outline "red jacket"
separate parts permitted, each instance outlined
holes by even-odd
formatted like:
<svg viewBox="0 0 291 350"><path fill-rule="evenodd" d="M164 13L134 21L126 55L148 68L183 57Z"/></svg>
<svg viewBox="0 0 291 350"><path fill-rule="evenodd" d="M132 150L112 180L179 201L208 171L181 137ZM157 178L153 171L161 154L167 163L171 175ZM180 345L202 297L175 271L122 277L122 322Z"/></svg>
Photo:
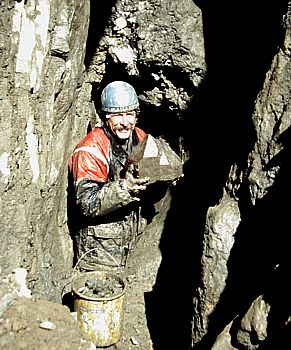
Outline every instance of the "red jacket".
<svg viewBox="0 0 291 350"><path fill-rule="evenodd" d="M77 145L71 158L69 164L69 168L73 176L74 182L77 183L83 179L88 179L103 183L108 181L110 158L110 141L102 128L95 128ZM139 142L142 141L146 134L142 129L135 127L135 131Z"/></svg>

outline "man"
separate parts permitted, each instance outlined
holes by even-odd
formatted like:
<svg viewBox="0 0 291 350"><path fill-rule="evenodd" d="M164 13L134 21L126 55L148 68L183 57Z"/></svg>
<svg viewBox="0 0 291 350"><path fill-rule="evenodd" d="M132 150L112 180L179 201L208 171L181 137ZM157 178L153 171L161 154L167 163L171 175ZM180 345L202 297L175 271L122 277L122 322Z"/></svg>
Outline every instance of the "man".
<svg viewBox="0 0 291 350"><path fill-rule="evenodd" d="M103 125L94 129L77 145L69 162L69 169L72 179L76 205L79 217L74 218L77 223L77 230L75 238L75 245L77 265L83 270L114 269L126 266L127 257L137 237L141 233L145 223L140 214L140 195L146 188L150 178L135 178L130 170L124 171L124 165L129 155L137 144L142 141L146 134L143 130L136 126L139 110L138 98L134 88L128 83L121 81L114 81L107 85L101 93L101 117Z"/></svg>

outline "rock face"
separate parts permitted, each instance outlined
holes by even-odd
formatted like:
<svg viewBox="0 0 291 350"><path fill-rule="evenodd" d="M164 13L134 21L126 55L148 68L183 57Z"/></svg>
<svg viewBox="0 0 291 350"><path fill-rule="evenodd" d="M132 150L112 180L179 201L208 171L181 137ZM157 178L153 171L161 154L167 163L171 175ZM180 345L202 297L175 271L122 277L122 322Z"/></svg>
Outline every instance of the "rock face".
<svg viewBox="0 0 291 350"><path fill-rule="evenodd" d="M128 0L108 1L101 5L96 1L76 1L39 0L17 1L1 1L0 44L0 77L1 125L0 164L1 218L0 273L5 276L19 267L27 269L27 283L34 296L60 303L72 274L73 249L70 233L70 205L68 197L67 164L74 146L93 127L100 124L98 113L100 91L111 80L125 80L134 85L141 101L140 125L155 137L163 137L183 160L183 178L165 194L152 193L156 198L153 218L132 259L141 262L135 272L144 290L126 311L142 310L146 315L141 322L148 331L145 349L158 348L245 349L272 348L291 343L289 336L291 310L288 303L288 273L290 269L287 203L290 197L290 58L291 46L290 3L261 1L250 9L248 4L209 4L198 1L151 0L147 1ZM173 303L174 294L180 298Z"/></svg>
<svg viewBox="0 0 291 350"><path fill-rule="evenodd" d="M72 141L77 133L73 131L76 105L75 99L84 73L84 58L89 19L89 1L61 4L56 1L3 1L1 5L1 111L1 218L1 272L8 272L19 266L28 268L31 287L39 294L55 300L60 300L62 286L71 272L72 246L66 223L66 191L67 187L66 172L66 162L73 146Z"/></svg>

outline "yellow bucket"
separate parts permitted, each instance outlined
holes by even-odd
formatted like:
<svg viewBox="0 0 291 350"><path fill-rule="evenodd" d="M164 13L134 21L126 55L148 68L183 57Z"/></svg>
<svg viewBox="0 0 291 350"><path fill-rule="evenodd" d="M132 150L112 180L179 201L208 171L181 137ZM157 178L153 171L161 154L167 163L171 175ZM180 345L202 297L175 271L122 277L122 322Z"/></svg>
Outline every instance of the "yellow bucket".
<svg viewBox="0 0 291 350"><path fill-rule="evenodd" d="M82 273L74 277L72 281L72 291L74 295L74 310L77 314L77 320L79 321L81 328L90 340L92 342L98 347L106 347L114 344L120 339L121 335L123 312L123 304L126 287L126 283L119 275L106 271L93 271ZM98 293L89 295L88 290L86 286L94 284L95 282L101 284L106 282L107 286L110 284L116 289L107 292L101 297Z"/></svg>

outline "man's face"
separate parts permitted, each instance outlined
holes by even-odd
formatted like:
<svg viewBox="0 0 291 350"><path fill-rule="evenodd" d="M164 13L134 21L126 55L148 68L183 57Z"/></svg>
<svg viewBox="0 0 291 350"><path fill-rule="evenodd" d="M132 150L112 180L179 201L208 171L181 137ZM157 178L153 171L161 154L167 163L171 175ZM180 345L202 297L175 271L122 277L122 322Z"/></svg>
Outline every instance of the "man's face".
<svg viewBox="0 0 291 350"><path fill-rule="evenodd" d="M135 126L137 120L136 113L135 111L129 111L131 112L126 112L110 113L106 115L107 124L109 128L112 132L115 135L120 139L124 140L129 138Z"/></svg>

